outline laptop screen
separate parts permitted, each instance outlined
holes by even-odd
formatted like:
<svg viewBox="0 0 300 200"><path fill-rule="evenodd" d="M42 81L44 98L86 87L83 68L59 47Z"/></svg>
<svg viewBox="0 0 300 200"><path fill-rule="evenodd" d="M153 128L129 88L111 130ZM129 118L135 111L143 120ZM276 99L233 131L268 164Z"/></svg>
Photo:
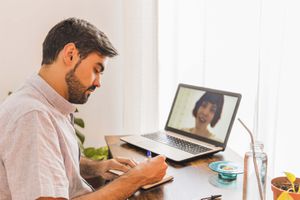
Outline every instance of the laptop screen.
<svg viewBox="0 0 300 200"><path fill-rule="evenodd" d="M165 129L171 131L189 136L219 145L225 147L227 142L234 119L240 102L241 96L240 94L218 90L181 84L179 84L173 103Z"/></svg>

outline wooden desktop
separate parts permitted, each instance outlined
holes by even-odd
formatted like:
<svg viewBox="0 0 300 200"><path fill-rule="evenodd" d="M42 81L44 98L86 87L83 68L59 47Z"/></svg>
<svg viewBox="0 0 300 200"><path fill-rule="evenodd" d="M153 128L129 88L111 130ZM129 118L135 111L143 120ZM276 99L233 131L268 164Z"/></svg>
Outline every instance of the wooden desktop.
<svg viewBox="0 0 300 200"><path fill-rule="evenodd" d="M222 199L238 200L242 199L242 174L238 176L237 180L231 182L224 188L218 187L218 174L209 169L208 164L214 161L221 161L223 160L236 162L242 165L243 161L240 156L228 148L224 152L220 152L214 155L203 157L196 160L179 164L171 161L167 161L169 166L167 174L174 176L174 180L148 190L139 190L128 199L133 200L146 200L150 199L161 200L196 200L213 195L222 195ZM113 135L104 137L109 148L111 158L118 157L126 157L134 159L137 161L144 161L146 157L146 151L120 141L120 136Z"/></svg>

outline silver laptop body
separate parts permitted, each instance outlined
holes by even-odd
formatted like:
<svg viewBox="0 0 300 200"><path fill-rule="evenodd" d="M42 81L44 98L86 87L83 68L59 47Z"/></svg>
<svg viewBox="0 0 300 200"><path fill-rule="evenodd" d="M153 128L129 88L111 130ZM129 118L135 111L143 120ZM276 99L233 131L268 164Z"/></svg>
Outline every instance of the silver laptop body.
<svg viewBox="0 0 300 200"><path fill-rule="evenodd" d="M165 128L165 131L152 133L141 135L134 135L122 137L121 140L133 145L157 154L165 155L169 159L178 162L189 160L197 157L214 153L225 150L233 123L238 109L241 98L241 94L219 90L183 84L179 84L177 90L169 115Z"/></svg>

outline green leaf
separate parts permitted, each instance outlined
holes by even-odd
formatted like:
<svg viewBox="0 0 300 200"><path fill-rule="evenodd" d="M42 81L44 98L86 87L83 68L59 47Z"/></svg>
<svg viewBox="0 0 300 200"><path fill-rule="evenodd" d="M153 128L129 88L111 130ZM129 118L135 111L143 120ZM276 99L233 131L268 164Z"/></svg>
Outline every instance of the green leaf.
<svg viewBox="0 0 300 200"><path fill-rule="evenodd" d="M99 155L108 155L108 147L106 146L102 147L96 149L96 154Z"/></svg>
<svg viewBox="0 0 300 200"><path fill-rule="evenodd" d="M287 191L284 191L284 193L283 191L277 199L278 200L294 200L293 197L291 197Z"/></svg>
<svg viewBox="0 0 300 200"><path fill-rule="evenodd" d="M91 158L96 154L96 149L93 147L88 147L90 148L85 148L83 152L86 157Z"/></svg>
<svg viewBox="0 0 300 200"><path fill-rule="evenodd" d="M101 160L105 159L105 156L103 155L94 155L90 158L93 160Z"/></svg>
<svg viewBox="0 0 300 200"><path fill-rule="evenodd" d="M76 118L74 118L74 123L79 126L79 127L84 128L85 126L83 119L79 118L74 117Z"/></svg>
<svg viewBox="0 0 300 200"><path fill-rule="evenodd" d="M288 180L292 183L294 183L296 179L295 175L289 172L284 172Z"/></svg>
<svg viewBox="0 0 300 200"><path fill-rule="evenodd" d="M85 140L85 136L77 129L75 127L75 132L77 136L77 137L82 145L83 145Z"/></svg>
<svg viewBox="0 0 300 200"><path fill-rule="evenodd" d="M106 146L98 148L97 149L93 147L89 147L84 149L84 151L83 151L85 156L93 160L106 160L108 157L108 147Z"/></svg>

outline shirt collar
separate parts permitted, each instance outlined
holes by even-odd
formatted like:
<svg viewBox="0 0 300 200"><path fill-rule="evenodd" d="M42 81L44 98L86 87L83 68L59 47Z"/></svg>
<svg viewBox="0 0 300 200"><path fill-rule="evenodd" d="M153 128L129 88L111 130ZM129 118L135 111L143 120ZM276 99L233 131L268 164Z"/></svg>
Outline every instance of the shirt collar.
<svg viewBox="0 0 300 200"><path fill-rule="evenodd" d="M34 87L39 92L44 96L51 105L63 114L65 115L69 115L71 113L75 112L76 108L74 105L69 102L54 90L44 79L37 74L33 75L27 80L27 83Z"/></svg>

